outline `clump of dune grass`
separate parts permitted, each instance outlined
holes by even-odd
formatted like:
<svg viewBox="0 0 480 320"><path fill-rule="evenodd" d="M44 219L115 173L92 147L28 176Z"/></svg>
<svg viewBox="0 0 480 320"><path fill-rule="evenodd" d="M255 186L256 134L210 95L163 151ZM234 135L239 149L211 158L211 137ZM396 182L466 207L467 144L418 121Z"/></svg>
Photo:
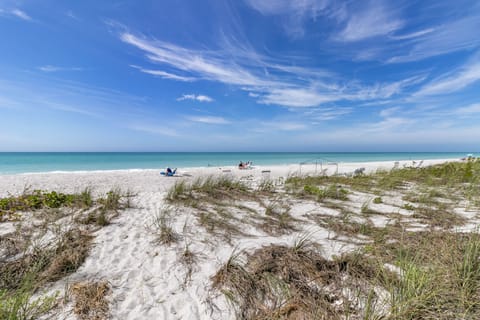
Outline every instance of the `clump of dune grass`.
<svg viewBox="0 0 480 320"><path fill-rule="evenodd" d="M343 292L344 279L353 275L366 279L374 278L377 272L370 264L361 261L348 258L339 258L333 261L324 259L312 243L305 239L292 246L271 245L255 250L252 254L247 254L245 260L241 259L241 253L234 253L230 259L224 264L212 278L213 287L221 291L234 308L238 319L342 319L346 313L352 313L359 312L354 304Z"/></svg>
<svg viewBox="0 0 480 320"><path fill-rule="evenodd" d="M216 199L234 198L248 193L248 188L241 182L232 178L224 176L215 177L211 176L206 178L199 178L190 184L183 180L176 182L174 186L169 190L166 197L167 201L173 202L203 199L203 200Z"/></svg>
<svg viewBox="0 0 480 320"><path fill-rule="evenodd" d="M259 227L268 234L273 235L278 235L287 234L299 230L298 224L299 220L294 218L290 213L290 206L286 203L276 199L269 202L265 207L265 211L264 215L260 216L254 216L258 221Z"/></svg>
<svg viewBox="0 0 480 320"><path fill-rule="evenodd" d="M184 279L184 285L186 285L191 279L193 271L194 265L197 263L198 257L197 253L191 250L190 245L187 241L184 248L179 257L179 260L182 265L186 268L186 271Z"/></svg>
<svg viewBox="0 0 480 320"><path fill-rule="evenodd" d="M242 231L241 222L233 213L229 207L225 208L220 206L216 207L199 211L194 213L197 216L199 224L204 227L206 231L216 237L220 237L231 244L232 236L249 236L243 229Z"/></svg>
<svg viewBox="0 0 480 320"><path fill-rule="evenodd" d="M365 215L382 215L384 214L380 211L376 210L370 206L370 201L372 200L368 200L364 202L361 207L360 212Z"/></svg>
<svg viewBox="0 0 480 320"><path fill-rule="evenodd" d="M103 197L93 200L91 198L90 190L86 190L81 193L81 197L82 203L90 203L93 208L90 210L83 210L76 218L77 222L84 224L95 225L101 227L109 225L114 218L118 216L119 211L132 207L132 199L136 195L130 192L122 192L119 188L114 188L106 193Z"/></svg>
<svg viewBox="0 0 480 320"><path fill-rule="evenodd" d="M74 312L80 320L103 320L108 318L109 314L109 304L107 298L106 298L111 291L108 282L104 281L96 282L91 281L87 282L80 282L73 284L70 288L70 292L72 293L74 300Z"/></svg>
<svg viewBox="0 0 480 320"><path fill-rule="evenodd" d="M113 211L117 212L119 210L130 208L132 207L131 199L136 196L132 192L126 191L128 192L123 192L118 188L114 188L106 193L104 197L97 200L102 206L104 210L109 211Z"/></svg>
<svg viewBox="0 0 480 320"><path fill-rule="evenodd" d="M8 259L0 262L0 319L18 319L33 320L51 310L56 304L56 295L41 296L37 293L45 283L58 280L76 271L86 258L91 245L92 236L77 229L72 229L60 235L53 243L41 247L37 246Z"/></svg>
<svg viewBox="0 0 480 320"><path fill-rule="evenodd" d="M158 214L154 217L152 225L157 240L160 244L169 245L177 242L180 238L178 233L173 229L171 219L172 219L171 214L171 208L167 207L161 209Z"/></svg>
<svg viewBox="0 0 480 320"><path fill-rule="evenodd" d="M326 187L334 185L341 186L348 186L350 189L360 191L366 192L370 192L374 186L375 178L371 175L360 175L352 177L338 176L339 175L327 176L322 175L320 176L292 176L287 179L285 183L288 192L298 192L298 190L302 190L306 186L321 186Z"/></svg>
<svg viewBox="0 0 480 320"><path fill-rule="evenodd" d="M56 294L49 295L33 298L33 296L35 289L32 285L30 279L26 278L18 290L12 291L5 289L0 289L0 319L11 320L32 320L37 319L41 316L43 316L55 307L56 303Z"/></svg>
<svg viewBox="0 0 480 320"><path fill-rule="evenodd" d="M327 199L348 200L348 191L344 188L339 185L335 184L317 185L319 184L310 184L307 182L316 182L311 178L303 178L306 180L304 181L296 179L290 178L289 182L291 185L293 180L293 185L288 188L290 192L297 196L316 199L314 200L321 202ZM322 177L319 177L321 184L325 179Z"/></svg>
<svg viewBox="0 0 480 320"><path fill-rule="evenodd" d="M29 244L30 240L30 235L19 231L14 232L0 236L0 263L9 259L25 251Z"/></svg>
<svg viewBox="0 0 480 320"><path fill-rule="evenodd" d="M317 248L304 238L292 246L272 245L259 248L248 254L244 252L234 253L212 278L212 286L222 293L235 311L237 319L445 319L476 319L480 317L480 234L463 234L440 232L397 232L394 228L392 235L387 234L376 240L367 253L360 251L342 255L329 260L323 258ZM395 266L396 270L385 268L386 263Z"/></svg>
<svg viewBox="0 0 480 320"><path fill-rule="evenodd" d="M276 188L275 187L274 181L273 181L270 179L263 179L258 186L257 189L259 192L270 193L274 193Z"/></svg>
<svg viewBox="0 0 480 320"><path fill-rule="evenodd" d="M18 290L28 276L34 289L40 287L43 283L57 280L76 271L86 258L91 246L92 236L78 229L72 229L60 236L53 245L42 247L35 247L29 252L14 260L10 260L0 263L0 287L9 290Z"/></svg>
<svg viewBox="0 0 480 320"><path fill-rule="evenodd" d="M383 203L383 201L381 197L375 197L372 202L375 204L379 204Z"/></svg>

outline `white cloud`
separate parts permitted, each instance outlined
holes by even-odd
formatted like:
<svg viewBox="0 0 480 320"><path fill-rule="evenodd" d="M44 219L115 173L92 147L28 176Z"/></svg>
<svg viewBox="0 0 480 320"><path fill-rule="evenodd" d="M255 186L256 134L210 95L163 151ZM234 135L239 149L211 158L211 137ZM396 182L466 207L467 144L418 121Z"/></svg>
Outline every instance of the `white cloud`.
<svg viewBox="0 0 480 320"><path fill-rule="evenodd" d="M475 103L477 104L472 104L468 106L459 108L455 110L456 115L457 114L464 115L470 115L480 113L480 103Z"/></svg>
<svg viewBox="0 0 480 320"><path fill-rule="evenodd" d="M336 108L323 108L316 110L311 113L307 114L309 119L315 120L318 121L326 121L336 119L340 117L351 113L352 112L352 108L344 107L343 108L339 107L334 107Z"/></svg>
<svg viewBox="0 0 480 320"><path fill-rule="evenodd" d="M41 101L42 104L52 109L63 111L67 112L80 114L92 117L100 118L103 116L102 115L96 112L85 109L87 108L81 107L76 107L71 105L46 101Z"/></svg>
<svg viewBox="0 0 480 320"><path fill-rule="evenodd" d="M285 131L297 131L304 130L308 127L303 123L294 122L282 121L272 121L268 122L262 122L259 124L265 128L256 131L263 132L272 130Z"/></svg>
<svg viewBox="0 0 480 320"><path fill-rule="evenodd" d="M380 116L385 118L389 118L390 117L394 114L398 112L401 109L398 107L390 107L392 108L387 108L380 111Z"/></svg>
<svg viewBox="0 0 480 320"><path fill-rule="evenodd" d="M276 104L284 106L293 107L308 107L317 106L323 103L329 102L333 101L338 100L338 97L328 94L322 94L312 89L294 88L287 88L283 89L279 88L280 89L273 89L266 94L260 97L259 102L265 104Z"/></svg>
<svg viewBox="0 0 480 320"><path fill-rule="evenodd" d="M73 12L73 11L70 10L66 12L65 15L70 18L77 21L81 21L80 20Z"/></svg>
<svg viewBox="0 0 480 320"><path fill-rule="evenodd" d="M127 127L129 128L129 129L142 132L159 135L166 136L177 137L179 136L178 132L170 128L163 126L148 125L140 124L134 124Z"/></svg>
<svg viewBox="0 0 480 320"><path fill-rule="evenodd" d="M304 24L307 19L314 19L324 11L327 9L331 1L329 0L303 0L299 1L287 0L265 0L261 1L257 0L244 0L250 7L264 15L280 15L284 16L283 22L283 26L287 34L292 37L304 36Z"/></svg>
<svg viewBox="0 0 480 320"><path fill-rule="evenodd" d="M227 120L222 117L208 116L191 116L186 118L189 120L195 122L210 124L230 124L231 122Z"/></svg>
<svg viewBox="0 0 480 320"><path fill-rule="evenodd" d="M140 38L128 33L124 33L120 36L121 40L134 46L146 52L149 59L154 62L166 64L174 67L185 72L195 73L204 79L217 81L228 84L261 86L268 85L269 82L263 81L235 63L228 63L220 57L200 51L189 50L172 44L159 41L152 41Z"/></svg>
<svg viewBox="0 0 480 320"><path fill-rule="evenodd" d="M337 40L350 42L351 41L358 41L378 36L383 36L388 35L403 27L404 21L396 17L383 6L376 2L371 2L365 9L357 13L351 14L345 27L335 38Z"/></svg>
<svg viewBox="0 0 480 320"><path fill-rule="evenodd" d="M245 45L240 45L238 51L230 42L227 47L217 51L196 50L188 49L169 43L136 36L131 33L125 32L120 35L121 40L141 50L152 63L165 65L183 74L176 79L169 73L132 66L142 71L177 80L201 79L236 86L243 90L250 92L249 96L257 99L257 103L270 104L291 107L312 107L335 101L345 100L356 101L361 100L384 99L403 92L405 88L419 82L421 77L413 77L389 83L381 83L369 86L360 84L356 81L347 80L341 85L335 83L337 76L326 70L295 65L281 64L282 58L266 57L259 54ZM210 101L208 96L187 95L177 100L185 100Z"/></svg>
<svg viewBox="0 0 480 320"><path fill-rule="evenodd" d="M159 70L146 69L133 65L130 66L139 70L144 73L152 75L162 77L160 78L167 79L180 81L189 82L197 80L193 77L187 77L174 74Z"/></svg>
<svg viewBox="0 0 480 320"><path fill-rule="evenodd" d="M44 65L46 66L42 66L38 67L38 69L44 72L53 72L70 71L82 71L83 69L84 68L74 67L63 67L48 65Z"/></svg>
<svg viewBox="0 0 480 320"><path fill-rule="evenodd" d="M414 32L408 34L400 35L392 35L391 38L395 40L403 40L417 38L423 36L432 32L436 30L433 28L428 28L426 29L425 29Z"/></svg>
<svg viewBox="0 0 480 320"><path fill-rule="evenodd" d="M372 86L361 86L358 91L354 93L354 96L348 98L355 101L355 99L362 100L385 99L391 98L394 95L402 93L405 88L415 85L419 84L425 80L425 76L420 75L389 83L376 84Z"/></svg>
<svg viewBox="0 0 480 320"><path fill-rule="evenodd" d="M214 99L208 96L204 95L186 94L183 94L183 95L175 100L179 101L190 100L195 100L201 102L213 102L214 100Z"/></svg>
<svg viewBox="0 0 480 320"><path fill-rule="evenodd" d="M207 96L203 95L197 95L196 100L202 102L212 102L213 100L213 99Z"/></svg>
<svg viewBox="0 0 480 320"><path fill-rule="evenodd" d="M480 46L480 38L474 30L480 30L480 15L467 16L461 19L456 20L452 22L437 26L430 31L429 29L423 34L416 34L414 39L411 39L413 46L407 54L394 56L387 61L390 63L398 63L421 60L430 57L444 54L461 50L471 49Z"/></svg>
<svg viewBox="0 0 480 320"><path fill-rule="evenodd" d="M433 80L429 83L422 87L414 96L421 96L436 95L445 94L453 92L458 91L480 80L480 61L468 63L455 73L443 76Z"/></svg>
<svg viewBox="0 0 480 320"><path fill-rule="evenodd" d="M26 21L30 21L33 19L30 16L23 11L18 9L13 9L12 11L11 9L11 14L17 17Z"/></svg>

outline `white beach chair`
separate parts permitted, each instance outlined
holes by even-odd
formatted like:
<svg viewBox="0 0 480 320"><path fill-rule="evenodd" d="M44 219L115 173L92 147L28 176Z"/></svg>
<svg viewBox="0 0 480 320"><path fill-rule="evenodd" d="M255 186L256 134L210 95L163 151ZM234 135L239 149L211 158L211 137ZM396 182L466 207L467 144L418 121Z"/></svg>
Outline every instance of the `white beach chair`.
<svg viewBox="0 0 480 320"><path fill-rule="evenodd" d="M399 168L399 163L400 165L399 161L396 161L394 164L393 168L391 169L394 170Z"/></svg>

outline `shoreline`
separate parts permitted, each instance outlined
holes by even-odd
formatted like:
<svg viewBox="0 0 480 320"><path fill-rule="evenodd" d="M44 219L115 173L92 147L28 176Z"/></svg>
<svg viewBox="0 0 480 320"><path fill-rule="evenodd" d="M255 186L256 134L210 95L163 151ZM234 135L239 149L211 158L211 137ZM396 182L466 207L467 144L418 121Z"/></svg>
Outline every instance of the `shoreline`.
<svg viewBox="0 0 480 320"><path fill-rule="evenodd" d="M246 171L258 169L277 168L291 167L295 166L308 168L317 166L318 167L335 165L349 167L362 165L367 167L371 167L374 165L381 165L385 166L399 162L401 166L411 164L412 162L417 164L421 162L424 166L430 163L437 164L452 161L462 161L462 159L456 158L445 158L441 159L419 159L397 160L362 161L347 162L343 161L320 162L316 163L312 162L273 164L263 164L257 165L254 163L252 169L246 169ZM46 174L77 174L100 173L133 173L142 172L163 171L165 167L159 167L157 168L140 168L118 169L103 169L81 170L63 170L41 171L10 173L8 172L4 173L0 172L0 177L9 176L43 175ZM177 167L180 171L193 171L217 169L233 169L238 170L238 166L234 165L210 165L206 166Z"/></svg>
<svg viewBox="0 0 480 320"><path fill-rule="evenodd" d="M180 179L194 179L214 175L228 175L234 178L250 180L256 182L266 179L282 179L294 175L331 175L335 174L352 175L356 169L365 168L363 173L370 173L380 170L389 170L397 166L398 168L434 165L449 162L462 161L459 159L433 159L429 160L411 160L364 162L350 162L322 164L314 164L266 165L254 165L252 169L240 169L236 166L202 167L192 167L178 168L176 177L165 177L159 174L165 169L144 169L79 171L24 173L5 175L0 175L0 197L20 194L26 189L34 190L35 189L68 192L75 192L87 188L91 188L97 193L101 194L114 188L118 188L139 193L146 192L165 192L170 188Z"/></svg>
<svg viewBox="0 0 480 320"><path fill-rule="evenodd" d="M394 161L409 161L449 159L456 160L463 158L467 153L452 152L410 153L382 153L378 152L330 153L270 153L217 153L187 153L185 157L178 153L161 154L157 153L93 153L89 154L79 153L40 153L32 155L28 153L22 154L8 154L0 153L0 176L22 174L82 172L121 171L160 170L168 166L181 168L220 167L235 166L240 161L252 161L255 166L278 166L308 164L324 164L333 162L340 163L364 163Z"/></svg>

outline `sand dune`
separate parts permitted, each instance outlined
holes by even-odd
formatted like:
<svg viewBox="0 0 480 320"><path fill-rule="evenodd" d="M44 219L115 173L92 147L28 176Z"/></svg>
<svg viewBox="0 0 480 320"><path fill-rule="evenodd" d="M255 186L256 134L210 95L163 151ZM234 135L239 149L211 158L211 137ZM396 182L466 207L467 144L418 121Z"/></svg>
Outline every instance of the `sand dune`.
<svg viewBox="0 0 480 320"><path fill-rule="evenodd" d="M77 192L87 187L92 187L95 194L99 195L115 187L135 193L134 207L123 211L111 224L96 231L93 249L85 262L76 273L54 284L49 290L64 290L66 284L84 280L107 280L113 291L109 297L112 319L233 319L234 315L223 295L211 289L211 278L235 250L258 248L272 243L291 244L298 238L307 233L316 241L322 245L324 256L336 255L352 249L355 245L331 237L331 232L307 221L304 215L310 213L335 214L334 210L319 207L307 201L291 202L291 215L300 221L298 231L283 235L273 236L252 228L245 237L233 236L230 243L220 238L215 238L199 225L194 216L186 209L175 211L172 220L172 229L178 233L180 241L169 246L159 244L152 230L155 218L167 207L165 200L166 193L176 182L183 179L190 181L210 175L231 175L253 186L266 178L280 182L290 175L319 173L321 169L327 174L349 174L362 167L368 172L380 169L391 169L394 165L393 161L372 163L348 163L318 167L314 165L265 166L247 170L240 170L236 167L208 168L179 168L179 177L165 177L160 175L158 170L115 171L25 174L0 176L0 197L19 194L26 188L70 192ZM66 304L55 317L59 319L76 319L71 310L71 304ZM194 255L195 262L189 265L182 262L181 258L187 247ZM380 216L373 221L380 226L389 222ZM0 232L7 233L11 228L11 223L4 223ZM422 163L426 165L445 162L445 160L431 160ZM412 161L401 161L398 166L412 165ZM356 201L360 205L365 199L360 196Z"/></svg>

